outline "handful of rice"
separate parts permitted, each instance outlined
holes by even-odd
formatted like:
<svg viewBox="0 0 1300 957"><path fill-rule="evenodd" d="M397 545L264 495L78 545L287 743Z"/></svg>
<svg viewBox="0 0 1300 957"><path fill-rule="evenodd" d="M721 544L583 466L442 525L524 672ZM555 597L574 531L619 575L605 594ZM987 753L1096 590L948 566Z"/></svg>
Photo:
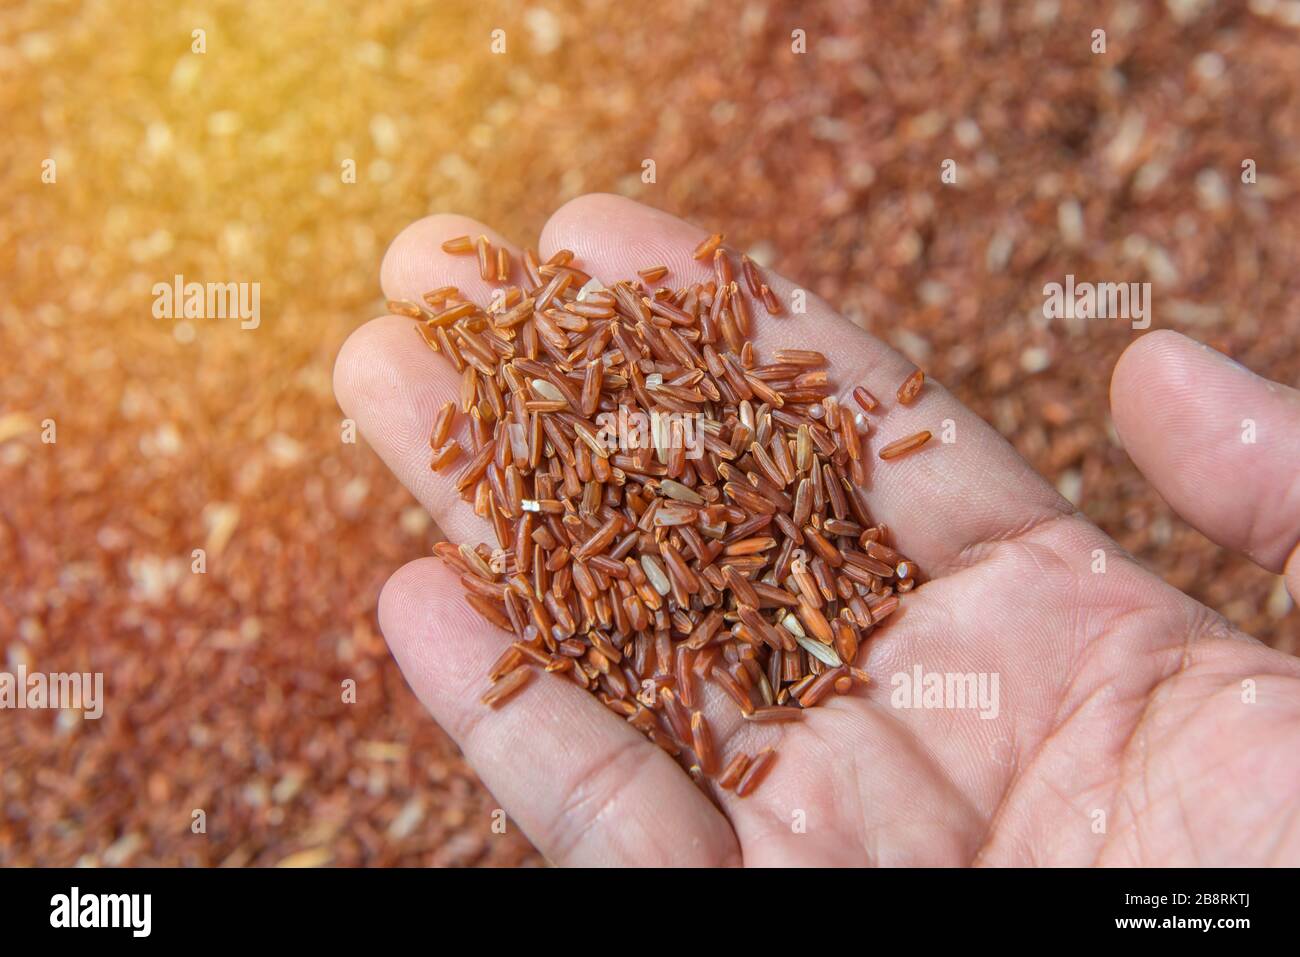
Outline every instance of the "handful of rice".
<svg viewBox="0 0 1300 957"><path fill-rule="evenodd" d="M861 646L918 580L917 566L890 547L887 528L872 521L864 499L866 415L880 404L861 386L852 391L859 410L838 403L823 353L783 348L762 362L750 338L756 312L779 317L783 307L753 261L742 256L738 278L719 234L697 248L695 257L713 262L714 280L678 288L661 285L669 270L653 265L607 288L577 267L567 250L541 263L530 249L519 265L524 281L510 284L515 267L505 250L466 236L444 243L445 251L478 256L481 277L501 287L488 309L464 300L453 286L432 290L421 303L390 302L392 311L413 317L424 341L462 375L459 403L446 402L432 425L432 467L440 471L463 462L455 485L493 527L497 545L438 543L435 553L459 572L467 599L482 616L515 637L491 668L484 704L499 707L543 670L586 689L681 763L699 782L709 777L743 797L757 786L776 758L771 748L752 756L738 750L726 763L700 708L706 683L717 685L750 722L796 721L809 709L870 679L855 663ZM880 449L884 460L915 450L931 437L924 431ZM918 372L899 388L899 402L912 402L924 383ZM469 420L467 443L452 437L458 411Z"/></svg>

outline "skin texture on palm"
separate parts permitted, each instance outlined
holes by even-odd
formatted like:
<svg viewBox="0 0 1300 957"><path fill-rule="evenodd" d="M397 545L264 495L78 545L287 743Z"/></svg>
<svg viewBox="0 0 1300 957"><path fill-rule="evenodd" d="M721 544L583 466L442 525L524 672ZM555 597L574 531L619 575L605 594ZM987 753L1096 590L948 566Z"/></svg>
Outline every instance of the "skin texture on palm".
<svg viewBox="0 0 1300 957"><path fill-rule="evenodd" d="M823 350L843 395L860 383L886 401L871 421L868 502L929 578L868 641L859 662L880 683L828 701L791 726L746 725L718 689L706 686L703 705L725 759L737 749L779 748L772 774L749 799L716 790L717 806L657 747L571 683L541 675L500 711L479 704L487 669L509 638L482 621L463 600L457 577L431 558L415 561L393 574L379 601L380 624L413 690L464 751L508 814L553 861L574 864L1194 864L1300 861L1300 663L1233 631L1221 618L1142 568L1060 497L998 434L934 382L907 408L891 398L913 366L809 293L807 315L755 316L755 345L761 358L782 346ZM1295 392L1258 379L1171 333L1153 333L1132 346L1118 366L1113 387L1116 424L1140 467L1190 522L1278 571L1291 556L1291 586L1296 591L1295 537L1300 528L1296 457L1300 411ZM454 541L490 540L490 532L453 490L453 477L428 470L428 431L438 405L457 393L459 377L423 344L404 317L382 317L357 330L343 347L334 374L339 402L379 454ZM542 258L568 247L584 269L608 283L662 261L675 285L708 278L710 269L690 256L706 231L623 198L597 195L574 200L551 217L538 244ZM403 300L448 283L482 304L491 296L471 257L448 257L438 246L453 235L483 235L519 253L486 226L455 216L434 216L413 224L394 241L381 270L384 295ZM1001 689L998 717L984 721L975 711L892 708L888 676L920 664L926 672L997 673ZM1264 435L1250 463L1223 432L1188 463L1186 448L1205 439L1204 409L1184 400L1181 416L1168 417L1169 395L1187 399L1189 373L1204 387L1224 375L1249 378L1211 391L1225 420L1255 416ZM887 441L951 420L957 441L883 464L874 455ZM1178 486L1188 473L1213 475L1217 455L1248 472L1230 497ZM794 285L769 272L768 281L787 304ZM1243 703L1243 681L1254 680L1255 703ZM1251 501L1236 497L1248 481ZM1093 571L1100 549L1106 571Z"/></svg>

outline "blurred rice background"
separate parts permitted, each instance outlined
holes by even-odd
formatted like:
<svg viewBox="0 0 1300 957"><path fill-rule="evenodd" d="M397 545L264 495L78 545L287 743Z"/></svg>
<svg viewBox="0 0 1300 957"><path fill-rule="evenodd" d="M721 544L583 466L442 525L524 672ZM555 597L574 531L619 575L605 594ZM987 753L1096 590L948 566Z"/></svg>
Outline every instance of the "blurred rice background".
<svg viewBox="0 0 1300 957"><path fill-rule="evenodd" d="M0 8L0 634L5 670L105 671L107 705L101 721L53 712L0 712L0 864L539 864L520 833L491 834L492 798L411 696L375 628L375 595L393 568L428 551L437 531L363 443L344 444L330 383L333 356L350 330L382 310L376 273L385 245L408 221L433 211L466 212L529 244L553 208L583 191L618 191L728 233L729 241L830 298L958 392L1113 536L1166 577L1263 639L1295 653L1300 629L1280 580L1212 547L1152 494L1115 441L1106 412L1109 368L1136 334L1125 322L1046 322L1042 284L1064 278L1154 283L1154 326L1182 329L1283 382L1300 379L1297 159L1300 154L1300 2L1058 2L598 2L46 2ZM178 274L197 282L260 282L262 325L153 319L151 287ZM957 160L958 184L940 185L940 162ZM208 573L191 574L191 551L206 548ZM505 30L507 53L490 53L491 30ZM1258 183L1240 182L1245 158L1257 162ZM341 682L357 681L357 703L341 702ZM57 444L41 443L43 420L56 421ZM193 810L206 811L207 834L191 833ZM1107 32L1106 54L1090 52L1095 28ZM806 31L807 53L791 52L794 29ZM644 159L656 161L657 182L641 182ZM57 182L41 182L44 160L56 161ZM206 30L206 53L190 52L197 29Z"/></svg>

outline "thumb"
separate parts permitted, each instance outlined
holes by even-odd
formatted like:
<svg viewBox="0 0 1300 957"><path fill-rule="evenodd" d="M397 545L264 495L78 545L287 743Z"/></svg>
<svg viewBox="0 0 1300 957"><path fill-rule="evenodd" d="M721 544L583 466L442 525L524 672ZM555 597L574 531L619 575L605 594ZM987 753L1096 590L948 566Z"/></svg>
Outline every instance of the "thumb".
<svg viewBox="0 0 1300 957"><path fill-rule="evenodd" d="M1144 336L1127 348L1116 365L1111 384L1112 417L1129 456L1155 488L1182 517L1216 543L1243 553L1271 572L1284 572L1292 596L1300 601L1300 409L1300 391L1265 379L1210 348L1172 331L1161 330Z"/></svg>

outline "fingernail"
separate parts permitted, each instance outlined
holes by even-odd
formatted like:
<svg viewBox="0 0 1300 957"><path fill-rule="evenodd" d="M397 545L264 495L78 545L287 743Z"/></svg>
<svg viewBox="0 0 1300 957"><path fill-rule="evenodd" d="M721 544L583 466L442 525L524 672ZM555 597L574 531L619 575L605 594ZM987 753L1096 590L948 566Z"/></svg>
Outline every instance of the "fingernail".
<svg viewBox="0 0 1300 957"><path fill-rule="evenodd" d="M1205 343L1194 340L1203 349L1222 363L1234 369L1239 370L1253 378L1259 378L1258 374L1231 356Z"/></svg>

